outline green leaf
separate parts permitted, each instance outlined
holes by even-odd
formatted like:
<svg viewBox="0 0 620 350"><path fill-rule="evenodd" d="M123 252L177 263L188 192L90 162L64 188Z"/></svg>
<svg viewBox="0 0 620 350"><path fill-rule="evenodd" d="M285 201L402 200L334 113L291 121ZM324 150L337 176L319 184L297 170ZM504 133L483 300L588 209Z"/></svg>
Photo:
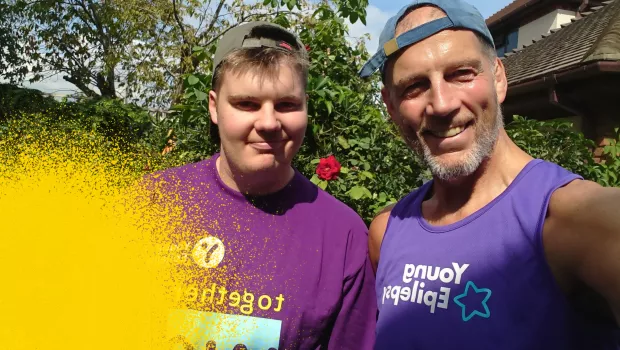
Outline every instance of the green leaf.
<svg viewBox="0 0 620 350"><path fill-rule="evenodd" d="M314 136L318 135L321 129L321 126L318 124L313 124L312 127L312 131Z"/></svg>
<svg viewBox="0 0 620 350"><path fill-rule="evenodd" d="M340 173L344 174L348 174L350 172L349 168L345 167L341 167L340 172Z"/></svg>
<svg viewBox="0 0 620 350"><path fill-rule="evenodd" d="M332 114L333 105L331 101L327 100L325 100L325 104L328 110L328 114Z"/></svg>
<svg viewBox="0 0 620 350"><path fill-rule="evenodd" d="M313 184L318 185L321 180L318 177L318 175L314 174L310 180Z"/></svg>
<svg viewBox="0 0 620 350"><path fill-rule="evenodd" d="M372 195L370 191L365 187L364 186L362 190L363 192L365 197L370 198L372 198Z"/></svg>
<svg viewBox="0 0 620 350"><path fill-rule="evenodd" d="M327 188L328 184L328 182L324 180L321 180L318 184L317 183L318 187L324 190Z"/></svg>
<svg viewBox="0 0 620 350"><path fill-rule="evenodd" d="M386 202L387 198L386 194L383 192L382 191L379 195L379 198L378 198L381 203Z"/></svg>
<svg viewBox="0 0 620 350"><path fill-rule="evenodd" d="M316 87L315 89L320 89L327 84L328 80L328 77L324 76L319 82Z"/></svg>
<svg viewBox="0 0 620 350"><path fill-rule="evenodd" d="M312 165L315 165L319 163L320 161L320 159L313 159L311 162Z"/></svg>
<svg viewBox="0 0 620 350"><path fill-rule="evenodd" d="M371 173L367 171L362 171L361 174L368 178L373 179L374 179L374 175Z"/></svg>
<svg viewBox="0 0 620 350"><path fill-rule="evenodd" d="M346 139L342 136L338 136L338 142L343 149L349 149L350 147Z"/></svg>
<svg viewBox="0 0 620 350"><path fill-rule="evenodd" d="M369 198L373 197L372 196L367 188L360 186L353 186L347 193L352 199L357 200L358 200L366 196Z"/></svg>
<svg viewBox="0 0 620 350"><path fill-rule="evenodd" d="M199 78L192 74L190 76L189 74L188 81L189 85L192 86L196 84L200 81Z"/></svg>
<svg viewBox="0 0 620 350"><path fill-rule="evenodd" d="M350 22L353 24L358 20L358 16L357 13L351 13L350 17L348 18L350 18Z"/></svg>
<svg viewBox="0 0 620 350"><path fill-rule="evenodd" d="M204 92L197 89L194 89L194 92L198 101L202 101L206 100L208 95Z"/></svg>

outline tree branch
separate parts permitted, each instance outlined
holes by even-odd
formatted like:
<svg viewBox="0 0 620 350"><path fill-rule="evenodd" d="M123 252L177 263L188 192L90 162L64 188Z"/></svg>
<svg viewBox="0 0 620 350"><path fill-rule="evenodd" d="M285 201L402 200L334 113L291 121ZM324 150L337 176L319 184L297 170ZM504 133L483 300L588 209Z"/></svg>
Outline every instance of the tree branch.
<svg viewBox="0 0 620 350"><path fill-rule="evenodd" d="M91 12L83 1L79 0L77 3L85 12L90 19L94 25L100 37L101 42L105 53L107 54L109 49L109 44L102 26L95 13L94 10ZM92 7L92 2L89 1L89 3Z"/></svg>
<svg viewBox="0 0 620 350"><path fill-rule="evenodd" d="M220 0L220 2L213 16L208 28L205 31L205 33L207 33L211 31L215 25L219 16L219 14L221 11L225 2L225 0Z"/></svg>
<svg viewBox="0 0 620 350"><path fill-rule="evenodd" d="M72 76L63 76L63 79L68 82L73 84L74 85L83 92L86 96L91 97L99 96L98 95L98 94L87 86L82 82L78 79Z"/></svg>
<svg viewBox="0 0 620 350"><path fill-rule="evenodd" d="M198 32L201 28L202 30L202 25L203 25L207 16L207 13L209 10L210 9L212 0L208 0L206 6L205 6L201 16L200 17L199 25L198 25L197 30Z"/></svg>
<svg viewBox="0 0 620 350"><path fill-rule="evenodd" d="M188 40L187 40L185 31L183 23L180 18L178 12L176 5L176 0L172 0L173 10L174 17L179 27L183 41L184 45L188 45Z"/></svg>

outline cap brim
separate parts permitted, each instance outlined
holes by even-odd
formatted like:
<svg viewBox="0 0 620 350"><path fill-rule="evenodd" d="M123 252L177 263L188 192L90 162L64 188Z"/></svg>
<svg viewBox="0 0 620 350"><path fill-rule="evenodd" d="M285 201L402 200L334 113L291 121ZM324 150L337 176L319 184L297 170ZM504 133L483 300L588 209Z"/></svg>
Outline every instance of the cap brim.
<svg viewBox="0 0 620 350"><path fill-rule="evenodd" d="M380 48L364 66L359 70L358 74L360 78L368 78L378 70L385 62L387 58L383 49L384 48Z"/></svg>

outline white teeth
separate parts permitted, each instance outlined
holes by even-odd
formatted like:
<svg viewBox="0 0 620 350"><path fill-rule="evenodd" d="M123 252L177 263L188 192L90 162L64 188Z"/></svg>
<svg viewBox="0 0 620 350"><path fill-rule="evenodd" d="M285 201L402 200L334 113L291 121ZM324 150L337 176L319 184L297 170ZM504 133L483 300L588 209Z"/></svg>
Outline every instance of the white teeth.
<svg viewBox="0 0 620 350"><path fill-rule="evenodd" d="M456 127L443 131L434 131L432 132L435 136L444 138L456 136L457 135L464 131L465 127Z"/></svg>

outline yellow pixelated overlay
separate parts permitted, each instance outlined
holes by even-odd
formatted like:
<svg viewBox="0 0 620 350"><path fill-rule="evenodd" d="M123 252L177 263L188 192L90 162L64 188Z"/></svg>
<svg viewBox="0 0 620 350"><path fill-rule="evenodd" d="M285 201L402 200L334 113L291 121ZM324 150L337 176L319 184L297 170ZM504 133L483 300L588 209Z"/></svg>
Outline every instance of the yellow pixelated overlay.
<svg viewBox="0 0 620 350"><path fill-rule="evenodd" d="M144 162L127 155L103 138L88 132L58 132L34 126L25 133L21 130L5 132L0 140L0 271L0 349L170 349L169 312L179 306L172 292L178 289L177 283L197 278L186 275L199 273L176 269L166 255L172 231L179 232L183 218L182 209L169 201L151 201L139 184L144 174L141 170Z"/></svg>

